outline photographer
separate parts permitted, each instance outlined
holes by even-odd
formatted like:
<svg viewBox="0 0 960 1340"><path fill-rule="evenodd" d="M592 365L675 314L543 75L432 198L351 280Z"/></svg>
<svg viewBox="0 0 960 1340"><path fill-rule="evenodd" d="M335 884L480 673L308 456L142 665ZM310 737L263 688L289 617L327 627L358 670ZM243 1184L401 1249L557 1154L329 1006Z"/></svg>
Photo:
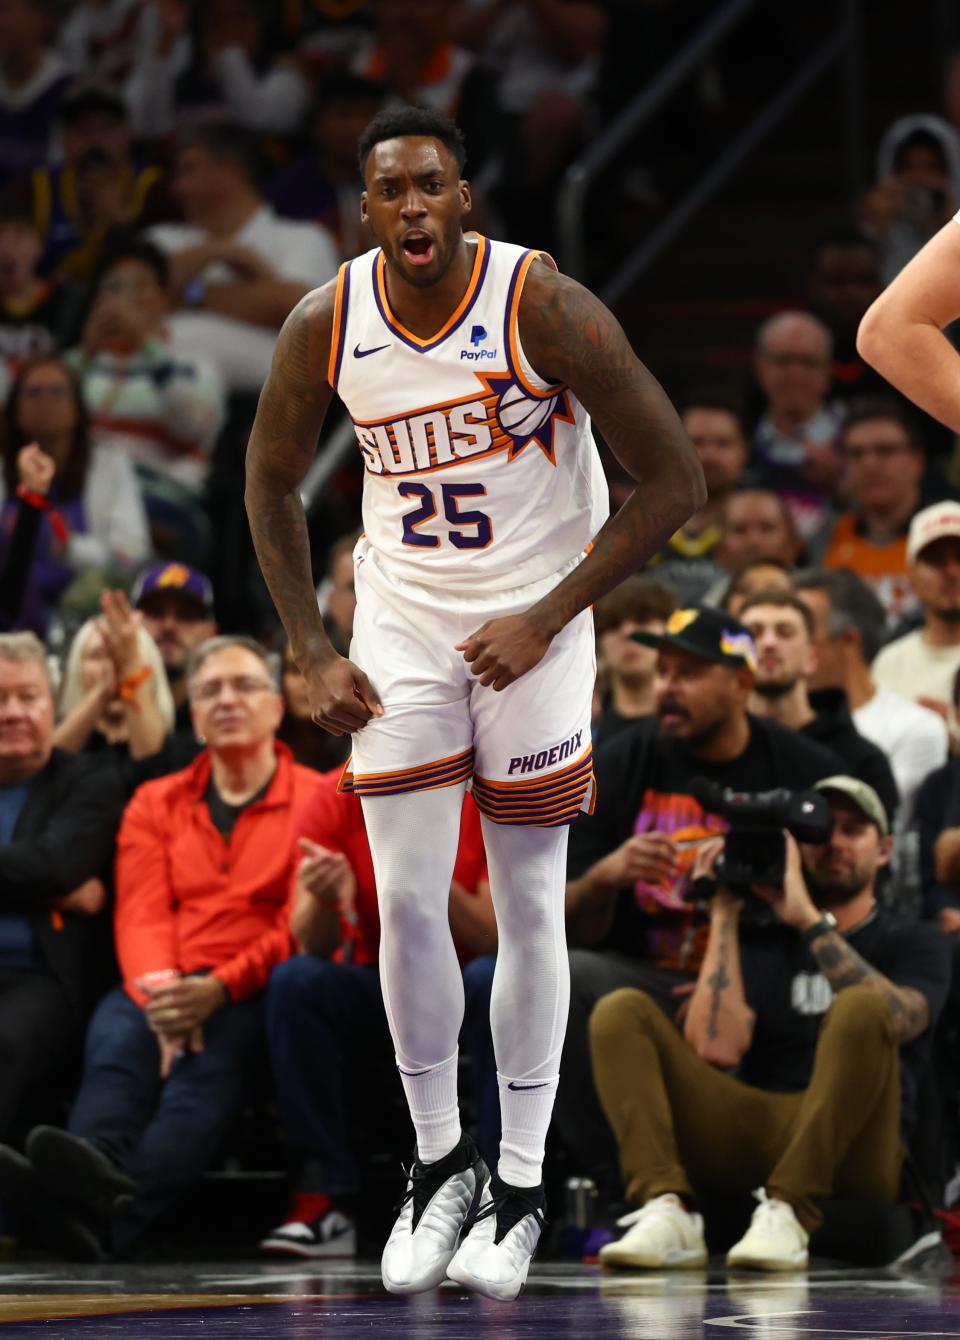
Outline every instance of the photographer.
<svg viewBox="0 0 960 1340"><path fill-rule="evenodd" d="M707 811L695 796L697 778L745 791L807 786L842 769L835 755L778 723L750 715L747 709L756 673L756 651L747 627L722 611L696 606L674 612L661 635L635 632L634 639L657 648L656 715L630 724L596 754L597 803L593 815L581 815L572 829L568 857L566 910L571 972L571 1001L554 1122L565 1144L604 1192L616 1181L616 1148L595 1094L589 1052L588 1019L599 998L622 987L642 988L672 1015L699 970L706 937L683 893L698 843L726 832L726 823Z"/></svg>
<svg viewBox="0 0 960 1340"><path fill-rule="evenodd" d="M928 1063L932 1030L948 990L948 956L935 930L922 924L898 924L875 904L876 873L889 859L892 843L883 806L873 788L852 777L836 776L816 784L829 799L834 831L823 845L802 844L785 832L784 877L779 887L752 886L778 924L741 929L742 901L712 875L723 846L717 841L700 848L693 874L712 883L708 948L685 1022L685 1040L643 992L622 990L600 1002L591 1018L591 1042L598 1092L617 1137L628 1198L640 1208L620 1221L625 1235L601 1250L603 1264L656 1267L706 1261L702 1218L691 1210L695 1191L743 1192L762 1186L749 1231L727 1254L730 1266L777 1270L806 1267L810 1234L822 1221L818 1201L831 1196L889 1202L897 1199L903 1155L902 1134L912 1130L919 1080ZM721 1072L737 1066L737 1078Z"/></svg>

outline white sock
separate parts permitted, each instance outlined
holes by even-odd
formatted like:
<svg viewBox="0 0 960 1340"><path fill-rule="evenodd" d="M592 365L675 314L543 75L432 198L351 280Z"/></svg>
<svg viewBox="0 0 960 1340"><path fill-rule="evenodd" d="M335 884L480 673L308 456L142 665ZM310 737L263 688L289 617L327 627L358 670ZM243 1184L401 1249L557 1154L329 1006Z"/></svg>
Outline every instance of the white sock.
<svg viewBox="0 0 960 1340"><path fill-rule="evenodd" d="M454 1052L449 1058L435 1065L426 1068L399 1056L397 1062L410 1113L416 1131L418 1159L424 1163L432 1163L444 1157L457 1145L462 1136L457 1093L458 1053Z"/></svg>
<svg viewBox="0 0 960 1340"><path fill-rule="evenodd" d="M541 1182L545 1140L554 1104L569 1003L569 963L565 943L564 906L568 827L543 828L496 824L482 816L482 825L499 934L499 944L491 1001L491 1028L497 1065L502 1119L502 1135L498 1175L511 1186L536 1186Z"/></svg>
<svg viewBox="0 0 960 1340"><path fill-rule="evenodd" d="M398 1065L417 1139L418 1157L427 1164L443 1157L458 1143L461 1132L457 1100L458 1040L464 1005L462 974L453 943L449 920L449 892L457 851L464 789L463 785L391 796L361 799L376 877L381 924L380 969L383 1000Z"/></svg>
<svg viewBox="0 0 960 1340"><path fill-rule="evenodd" d="M499 1160L497 1173L504 1182L516 1187L536 1187L541 1183L545 1137L550 1121L559 1079L515 1080L498 1073L502 1128Z"/></svg>

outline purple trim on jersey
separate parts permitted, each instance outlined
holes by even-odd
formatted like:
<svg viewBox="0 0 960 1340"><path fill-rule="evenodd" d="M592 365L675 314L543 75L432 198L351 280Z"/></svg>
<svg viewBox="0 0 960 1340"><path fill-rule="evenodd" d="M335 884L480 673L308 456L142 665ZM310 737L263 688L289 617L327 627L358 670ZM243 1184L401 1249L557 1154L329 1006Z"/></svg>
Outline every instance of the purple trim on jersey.
<svg viewBox="0 0 960 1340"><path fill-rule="evenodd" d="M344 273L341 295L340 316L340 325L338 333L337 357L334 370L333 390L338 390L339 381L345 346L348 317L352 260L346 266Z"/></svg>
<svg viewBox="0 0 960 1340"><path fill-rule="evenodd" d="M543 256L547 254L539 250L526 249L517 260L509 285L505 309L503 335L504 350L509 371L515 381L526 393L531 394L536 398L546 399L558 394L565 389L565 383L552 383L544 390L536 389L521 374L512 356L511 323L515 297L521 270L526 260L530 255ZM517 315L517 340L519 348L519 309Z"/></svg>
<svg viewBox="0 0 960 1340"><path fill-rule="evenodd" d="M482 289L488 268L493 245L490 240L486 239L479 275L472 297L456 323L439 337L425 344L418 343L408 338L398 324L391 320L381 300L376 275L378 258L374 257L372 272L372 286L377 307L387 329L409 347L419 353L429 352L450 338L463 323L475 305Z"/></svg>
<svg viewBox="0 0 960 1340"><path fill-rule="evenodd" d="M503 345L508 368L514 379L518 381L517 372L511 352L511 314L521 268L530 252L530 248L522 252L515 265L509 284L504 312Z"/></svg>

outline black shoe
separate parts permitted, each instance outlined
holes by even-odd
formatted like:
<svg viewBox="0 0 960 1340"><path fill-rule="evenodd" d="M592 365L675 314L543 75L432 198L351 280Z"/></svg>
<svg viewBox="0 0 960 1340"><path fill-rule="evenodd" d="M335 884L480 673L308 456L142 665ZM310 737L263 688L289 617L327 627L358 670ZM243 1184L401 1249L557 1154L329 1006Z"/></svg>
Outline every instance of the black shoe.
<svg viewBox="0 0 960 1340"><path fill-rule="evenodd" d="M81 1211L65 1204L47 1192L29 1160L7 1146L0 1146L0 1201L29 1219L38 1229L43 1239L56 1257L72 1262L95 1263L104 1259L104 1251L95 1227Z"/></svg>
<svg viewBox="0 0 960 1340"><path fill-rule="evenodd" d="M123 1213L131 1205L136 1192L135 1183L104 1154L88 1141L60 1129L48 1126L38 1126L31 1131L26 1140L27 1156L47 1191L65 1200L79 1203L94 1213L110 1217Z"/></svg>

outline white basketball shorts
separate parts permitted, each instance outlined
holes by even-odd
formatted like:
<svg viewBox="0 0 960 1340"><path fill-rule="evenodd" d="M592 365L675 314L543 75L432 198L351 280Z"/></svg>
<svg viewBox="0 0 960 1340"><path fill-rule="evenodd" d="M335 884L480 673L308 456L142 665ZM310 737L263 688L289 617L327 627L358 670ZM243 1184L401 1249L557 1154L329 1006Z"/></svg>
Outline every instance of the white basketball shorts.
<svg viewBox="0 0 960 1340"><path fill-rule="evenodd" d="M479 684L456 646L488 620L525 611L557 584L572 566L545 580L504 591L451 596L388 575L365 538L355 549L357 605L350 659L369 675L385 711L353 736L353 751L340 785L362 796L392 795L468 782L481 812L495 822L551 827L571 822L581 809L592 810L594 789L590 725L595 663L592 610L581 612L554 639L540 663L501 692Z"/></svg>

